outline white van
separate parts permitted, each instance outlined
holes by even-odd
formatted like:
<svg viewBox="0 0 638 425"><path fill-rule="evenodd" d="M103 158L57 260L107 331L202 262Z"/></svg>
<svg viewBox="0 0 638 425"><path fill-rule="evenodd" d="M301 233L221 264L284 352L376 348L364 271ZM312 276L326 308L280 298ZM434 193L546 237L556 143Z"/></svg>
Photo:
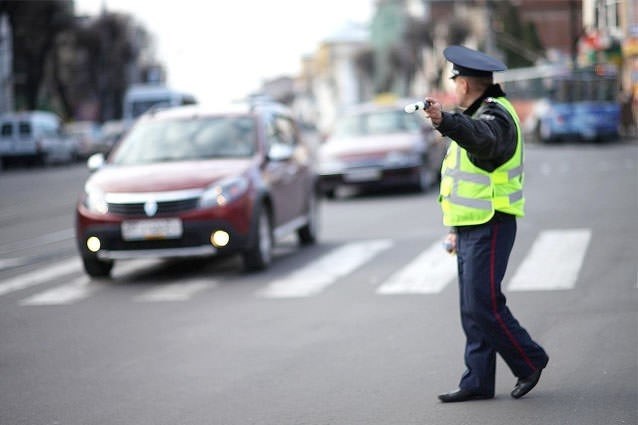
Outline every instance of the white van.
<svg viewBox="0 0 638 425"><path fill-rule="evenodd" d="M14 159L24 159L42 164L47 164L57 162L71 162L77 158L77 147L73 140L63 134L61 121L56 114L44 111L28 111L22 112L5 114L0 116L0 159L2 163Z"/></svg>
<svg viewBox="0 0 638 425"><path fill-rule="evenodd" d="M148 111L152 108L163 108L196 104L196 98L191 94L179 91L160 85L143 84L130 86L125 95L123 107L123 119L129 123Z"/></svg>

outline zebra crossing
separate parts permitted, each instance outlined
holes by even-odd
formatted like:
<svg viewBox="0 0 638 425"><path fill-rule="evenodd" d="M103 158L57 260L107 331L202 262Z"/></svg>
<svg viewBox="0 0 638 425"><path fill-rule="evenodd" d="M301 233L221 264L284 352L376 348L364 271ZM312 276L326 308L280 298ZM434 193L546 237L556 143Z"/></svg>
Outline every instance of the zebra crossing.
<svg viewBox="0 0 638 425"><path fill-rule="evenodd" d="M515 271L511 278L502 284L509 291L553 291L573 289L578 281L578 275L585 258L592 234L590 229L561 229L541 231L537 236L520 264L509 264ZM319 295L337 284L347 284L349 275L371 263L380 261L381 254L396 247L396 241L389 239L376 239L342 244L331 249L306 264L268 282L253 292L254 296L263 299L307 298ZM93 280L84 274L80 260L76 258L69 259L12 277L0 283L0 297L42 287L51 286L19 300L19 306L35 306L68 305L96 296L108 286L102 282ZM394 265L394 269L374 288L374 294L381 296L406 295L436 295L456 281L456 259L441 248L441 244L438 240L403 263ZM183 302L220 287L220 281L204 276L167 283L163 283L146 286L137 294L132 296L132 301L140 303ZM114 272L114 279L121 277L153 264L151 259L145 262L119 263ZM56 285L55 281L66 281Z"/></svg>
<svg viewBox="0 0 638 425"><path fill-rule="evenodd" d="M591 238L591 231L587 229L572 229L568 230L551 230L543 232L536 240L529 253L513 277L508 289L514 291L533 290L561 290L573 288L585 257L587 247ZM538 267L543 264L552 265L552 267Z"/></svg>

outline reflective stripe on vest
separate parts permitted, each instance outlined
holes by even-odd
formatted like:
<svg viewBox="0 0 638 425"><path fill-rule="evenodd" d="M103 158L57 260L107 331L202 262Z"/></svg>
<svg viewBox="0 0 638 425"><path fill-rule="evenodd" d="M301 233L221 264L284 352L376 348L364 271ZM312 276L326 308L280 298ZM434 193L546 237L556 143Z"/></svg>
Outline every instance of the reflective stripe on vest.
<svg viewBox="0 0 638 425"><path fill-rule="evenodd" d="M453 226L460 225L480 224L489 220L493 215L495 210L501 211L518 216L524 216L524 201L522 189L523 170L522 151L522 137L519 121L515 111L511 104L504 98L493 99L506 110L513 119L517 128L517 144L514 155L505 163L490 173L477 167L470 161L466 151L453 141L450 146L443 165L441 185L440 201L443 211L445 225ZM479 115L482 111L481 107L474 116Z"/></svg>

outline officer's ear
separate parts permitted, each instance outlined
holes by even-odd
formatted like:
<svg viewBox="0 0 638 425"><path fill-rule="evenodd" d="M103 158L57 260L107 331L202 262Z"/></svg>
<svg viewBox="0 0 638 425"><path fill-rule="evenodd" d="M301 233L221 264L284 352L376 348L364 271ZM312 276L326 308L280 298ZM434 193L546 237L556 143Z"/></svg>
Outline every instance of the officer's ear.
<svg viewBox="0 0 638 425"><path fill-rule="evenodd" d="M461 92L462 94L466 94L469 93L470 87L470 85L468 79L459 76L455 78L455 82L460 86Z"/></svg>

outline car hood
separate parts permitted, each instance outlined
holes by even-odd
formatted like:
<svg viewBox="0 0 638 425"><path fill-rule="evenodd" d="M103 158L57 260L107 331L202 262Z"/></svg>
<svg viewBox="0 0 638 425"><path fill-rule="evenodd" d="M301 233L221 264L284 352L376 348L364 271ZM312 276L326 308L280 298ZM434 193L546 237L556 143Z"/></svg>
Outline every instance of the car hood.
<svg viewBox="0 0 638 425"><path fill-rule="evenodd" d="M323 156L334 157L342 157L368 155L385 154L391 151L398 151L421 150L424 148L422 135L418 134L404 133L406 134L389 134L360 137L348 137L332 138L328 140L321 146L320 151Z"/></svg>
<svg viewBox="0 0 638 425"><path fill-rule="evenodd" d="M87 184L98 187L104 192L115 193L137 193L167 191L204 188L218 180L231 175L240 175L250 167L251 160L247 159L240 160L218 160L171 162L129 166L113 165L108 165L95 172L89 179Z"/></svg>

